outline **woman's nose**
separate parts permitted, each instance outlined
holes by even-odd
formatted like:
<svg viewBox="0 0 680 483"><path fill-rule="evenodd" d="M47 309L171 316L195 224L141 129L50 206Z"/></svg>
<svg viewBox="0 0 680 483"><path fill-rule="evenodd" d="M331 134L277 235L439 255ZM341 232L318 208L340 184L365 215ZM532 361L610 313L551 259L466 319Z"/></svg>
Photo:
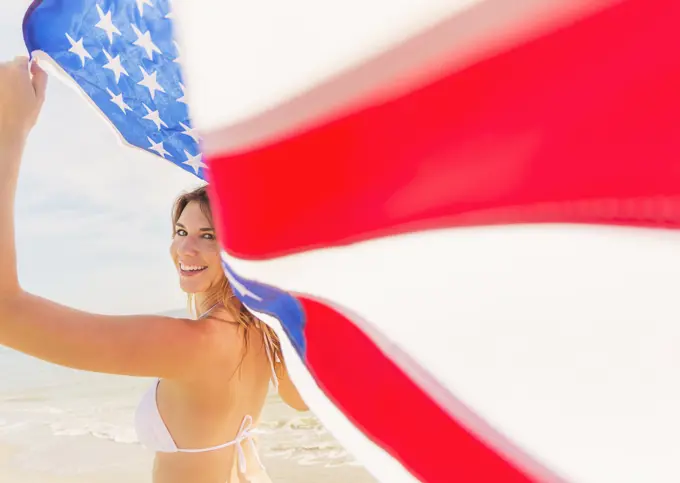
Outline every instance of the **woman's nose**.
<svg viewBox="0 0 680 483"><path fill-rule="evenodd" d="M195 240L191 237L188 236L183 238L178 247L178 253L182 255L191 255L197 253L198 249L198 246Z"/></svg>

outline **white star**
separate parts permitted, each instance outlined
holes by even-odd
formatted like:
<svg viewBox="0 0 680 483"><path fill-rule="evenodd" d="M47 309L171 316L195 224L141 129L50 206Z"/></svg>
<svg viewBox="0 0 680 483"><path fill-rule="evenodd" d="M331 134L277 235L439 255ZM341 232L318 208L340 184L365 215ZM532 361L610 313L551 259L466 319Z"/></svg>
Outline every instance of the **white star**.
<svg viewBox="0 0 680 483"><path fill-rule="evenodd" d="M184 150L185 155L187 156L187 160L182 163L191 166L194 170L197 175L198 171L202 168L206 168L206 165L202 162L200 153L195 156L190 155L190 153Z"/></svg>
<svg viewBox="0 0 680 483"><path fill-rule="evenodd" d="M124 101L122 95L122 93L117 95L113 94L111 90L107 88L107 91L111 97L111 99L110 100L120 108L124 114L126 114L126 110L132 110Z"/></svg>
<svg viewBox="0 0 680 483"><path fill-rule="evenodd" d="M168 2L169 6L169 10L165 17L165 18L170 19L174 18L174 15L172 7L172 0L169 0Z"/></svg>
<svg viewBox="0 0 680 483"><path fill-rule="evenodd" d="M262 301L262 298L257 295L251 291L235 278L228 266L226 261L226 257L224 253L222 253L222 257L224 269L225 274L231 286L243 296L252 298L258 301Z"/></svg>
<svg viewBox="0 0 680 483"><path fill-rule="evenodd" d="M243 296L252 298L258 301L262 301L262 298L258 296L249 290L241 283L237 280L228 272L225 273L231 286L239 292Z"/></svg>
<svg viewBox="0 0 680 483"><path fill-rule="evenodd" d="M164 158L168 155L171 156L171 155L163 146L163 141L156 143L149 137L147 137L147 138L151 145L148 149L155 151L157 153Z"/></svg>
<svg viewBox="0 0 680 483"><path fill-rule="evenodd" d="M165 93L164 89L159 85L156 79L157 72L155 71L151 74L147 74L143 67L140 66L143 76L143 80L137 83L137 84L148 88L151 98L154 99L156 90Z"/></svg>
<svg viewBox="0 0 680 483"><path fill-rule="evenodd" d="M146 50L149 60L153 60L153 52L157 52L158 54L162 54L162 51L154 44L152 40L150 31L143 33L133 24L130 25L137 36L137 40L132 43Z"/></svg>
<svg viewBox="0 0 680 483"><path fill-rule="evenodd" d="M185 130L181 133L190 137L197 143L198 143L200 138L199 137L197 133L196 135L195 129L188 126L181 122L179 123L184 129Z"/></svg>
<svg viewBox="0 0 680 483"><path fill-rule="evenodd" d="M68 33L65 34L71 45L69 51L79 56L84 68L85 60L87 58L92 59L92 57L83 46L83 38L82 38L76 42L70 37Z"/></svg>
<svg viewBox="0 0 680 483"><path fill-rule="evenodd" d="M158 110L152 111L147 105L143 104L147 111L147 115L142 118L154 122L154 123L159 131L162 126L168 128L167 124L160 118Z"/></svg>
<svg viewBox="0 0 680 483"><path fill-rule="evenodd" d="M136 3L138 7L140 14L140 16L143 16L143 11L144 5L148 5L152 7L153 7L153 3L152 5L151 0L136 0Z"/></svg>
<svg viewBox="0 0 680 483"><path fill-rule="evenodd" d="M95 26L105 31L111 44L112 44L113 40L113 34L115 33L121 36L121 33L117 27L112 23L111 10L109 10L105 15L99 4L96 5L99 14L100 20Z"/></svg>
<svg viewBox="0 0 680 483"><path fill-rule="evenodd" d="M185 89L182 83L179 83L179 85L182 91L182 96L176 99L177 102L179 102L187 104L186 100L185 99Z"/></svg>
<svg viewBox="0 0 680 483"><path fill-rule="evenodd" d="M118 84L122 73L123 75L130 76L126 70L121 63L120 55L118 55L114 58L104 49L102 50L108 61L108 63L104 64L102 68L108 69L112 71L115 77L116 84Z"/></svg>
<svg viewBox="0 0 680 483"><path fill-rule="evenodd" d="M181 64L180 57L180 53L179 44L175 41L173 41L174 44L177 51L177 57L172 61L175 63Z"/></svg>

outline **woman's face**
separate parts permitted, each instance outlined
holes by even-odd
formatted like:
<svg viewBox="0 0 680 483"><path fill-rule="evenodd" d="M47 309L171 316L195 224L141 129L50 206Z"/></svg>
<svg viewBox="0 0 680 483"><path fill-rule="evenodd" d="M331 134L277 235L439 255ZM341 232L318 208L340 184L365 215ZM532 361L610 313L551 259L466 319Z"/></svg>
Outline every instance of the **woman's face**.
<svg viewBox="0 0 680 483"><path fill-rule="evenodd" d="M172 258L180 277L180 288L187 293L197 293L207 291L210 287L219 282L224 275L221 264L219 244L216 240L213 228L209 220L204 214L198 202L193 201L188 203L175 225L175 231L170 250Z"/></svg>

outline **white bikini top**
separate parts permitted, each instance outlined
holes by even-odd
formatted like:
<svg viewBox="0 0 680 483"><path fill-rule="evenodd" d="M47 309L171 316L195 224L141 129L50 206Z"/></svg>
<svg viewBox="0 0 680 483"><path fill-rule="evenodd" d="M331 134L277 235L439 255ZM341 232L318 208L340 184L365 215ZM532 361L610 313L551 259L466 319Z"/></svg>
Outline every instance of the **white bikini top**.
<svg viewBox="0 0 680 483"><path fill-rule="evenodd" d="M157 452L166 452L201 453L220 449L234 445L236 449L239 469L242 473L246 473L246 456L240 443L249 442L259 465L262 466L253 439L253 419L249 414L244 417L236 437L232 440L222 444L210 447L193 449L189 448L178 448L159 412L156 397L160 378L144 394L137 408L135 415L135 426L139 441L147 448ZM271 379L276 389L278 389L278 380L274 368L274 363L270 348L271 340L267 333L263 332L265 339L265 346L271 369ZM217 304L203 314L199 319L208 315L217 305Z"/></svg>

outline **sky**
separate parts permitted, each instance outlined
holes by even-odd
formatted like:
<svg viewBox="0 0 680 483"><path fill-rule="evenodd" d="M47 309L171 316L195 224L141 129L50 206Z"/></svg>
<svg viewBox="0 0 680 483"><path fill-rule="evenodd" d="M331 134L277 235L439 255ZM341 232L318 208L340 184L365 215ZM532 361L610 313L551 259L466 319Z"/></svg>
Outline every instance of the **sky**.
<svg viewBox="0 0 680 483"><path fill-rule="evenodd" d="M79 309L112 314L155 313L184 307L187 301L177 285L177 276L169 257L171 205L177 195L200 184L199 180L168 162L139 150L122 145L111 127L75 90L53 77L49 82L46 101L39 120L29 139L22 164L16 203L17 249L20 281L27 291ZM25 0L10 0L0 3L0 61L10 60L17 55L26 55L21 32L22 17L29 2Z"/></svg>

